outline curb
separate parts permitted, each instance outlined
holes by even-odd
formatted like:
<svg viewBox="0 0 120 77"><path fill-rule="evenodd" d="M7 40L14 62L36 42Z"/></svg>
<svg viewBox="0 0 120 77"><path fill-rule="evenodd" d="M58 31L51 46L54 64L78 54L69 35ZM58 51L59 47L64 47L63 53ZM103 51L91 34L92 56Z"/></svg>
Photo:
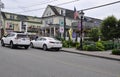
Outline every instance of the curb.
<svg viewBox="0 0 120 77"><path fill-rule="evenodd" d="M89 54L77 52L74 52L66 50L61 50L61 51L69 53L79 54L89 56L95 57L102 58L110 60L120 61L120 59L109 57L96 55Z"/></svg>

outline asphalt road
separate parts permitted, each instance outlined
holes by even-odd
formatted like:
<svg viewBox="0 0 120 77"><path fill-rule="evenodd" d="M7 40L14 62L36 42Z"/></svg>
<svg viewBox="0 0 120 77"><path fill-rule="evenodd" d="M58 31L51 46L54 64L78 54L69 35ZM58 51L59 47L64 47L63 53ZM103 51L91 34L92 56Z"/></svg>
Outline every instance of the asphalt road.
<svg viewBox="0 0 120 77"><path fill-rule="evenodd" d="M40 49L34 49L30 48L27 50L21 48L15 49L11 49L8 47L1 47L0 45L0 77L120 77L120 62L118 61L109 60L101 58L97 58L88 56L75 54L59 51L60 52L54 51L44 51Z"/></svg>

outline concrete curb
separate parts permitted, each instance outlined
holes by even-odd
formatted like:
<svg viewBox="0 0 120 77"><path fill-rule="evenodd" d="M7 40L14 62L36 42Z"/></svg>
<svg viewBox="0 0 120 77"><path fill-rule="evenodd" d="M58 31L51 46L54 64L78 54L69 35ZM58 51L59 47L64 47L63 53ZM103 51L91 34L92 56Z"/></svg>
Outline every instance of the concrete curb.
<svg viewBox="0 0 120 77"><path fill-rule="evenodd" d="M109 57L96 55L88 54L79 52L75 52L66 50L61 50L64 52L71 53L84 55L89 56L101 58L107 59L111 60L120 61L120 59Z"/></svg>

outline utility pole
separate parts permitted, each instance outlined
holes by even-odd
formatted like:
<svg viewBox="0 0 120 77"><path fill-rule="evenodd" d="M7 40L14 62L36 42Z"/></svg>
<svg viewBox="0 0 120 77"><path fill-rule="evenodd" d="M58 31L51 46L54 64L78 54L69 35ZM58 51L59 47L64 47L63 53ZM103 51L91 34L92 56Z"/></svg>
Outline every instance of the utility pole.
<svg viewBox="0 0 120 77"><path fill-rule="evenodd" d="M63 37L64 35L64 40L66 40L66 12L65 10L63 14L64 16L64 34Z"/></svg>
<svg viewBox="0 0 120 77"><path fill-rule="evenodd" d="M1 0L0 1L0 39L3 35L4 30L3 27L2 20L2 16L1 9L5 8L4 7L4 5L1 1Z"/></svg>

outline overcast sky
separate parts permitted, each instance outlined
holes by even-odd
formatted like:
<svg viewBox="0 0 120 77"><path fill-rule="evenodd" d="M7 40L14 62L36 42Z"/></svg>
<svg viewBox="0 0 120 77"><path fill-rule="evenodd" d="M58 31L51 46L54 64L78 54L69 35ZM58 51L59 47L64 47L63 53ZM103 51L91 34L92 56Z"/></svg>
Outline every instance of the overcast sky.
<svg viewBox="0 0 120 77"><path fill-rule="evenodd" d="M0 0L4 3L5 7L5 8L1 10L3 11L13 13L21 14L25 15L34 16L41 17L44 11L48 4L49 5L53 5L64 8L72 10L74 9L74 5L75 6L77 10L85 9L88 8L98 6L104 4L114 2L119 0ZM85 12L85 16L93 17L96 18L103 19L107 17L108 16L114 15L117 19L120 19L120 3L116 3L118 4L115 4L99 8L91 10L85 11L83 12ZM59 5L62 4L64 5ZM67 4L64 4L65 3Z"/></svg>

